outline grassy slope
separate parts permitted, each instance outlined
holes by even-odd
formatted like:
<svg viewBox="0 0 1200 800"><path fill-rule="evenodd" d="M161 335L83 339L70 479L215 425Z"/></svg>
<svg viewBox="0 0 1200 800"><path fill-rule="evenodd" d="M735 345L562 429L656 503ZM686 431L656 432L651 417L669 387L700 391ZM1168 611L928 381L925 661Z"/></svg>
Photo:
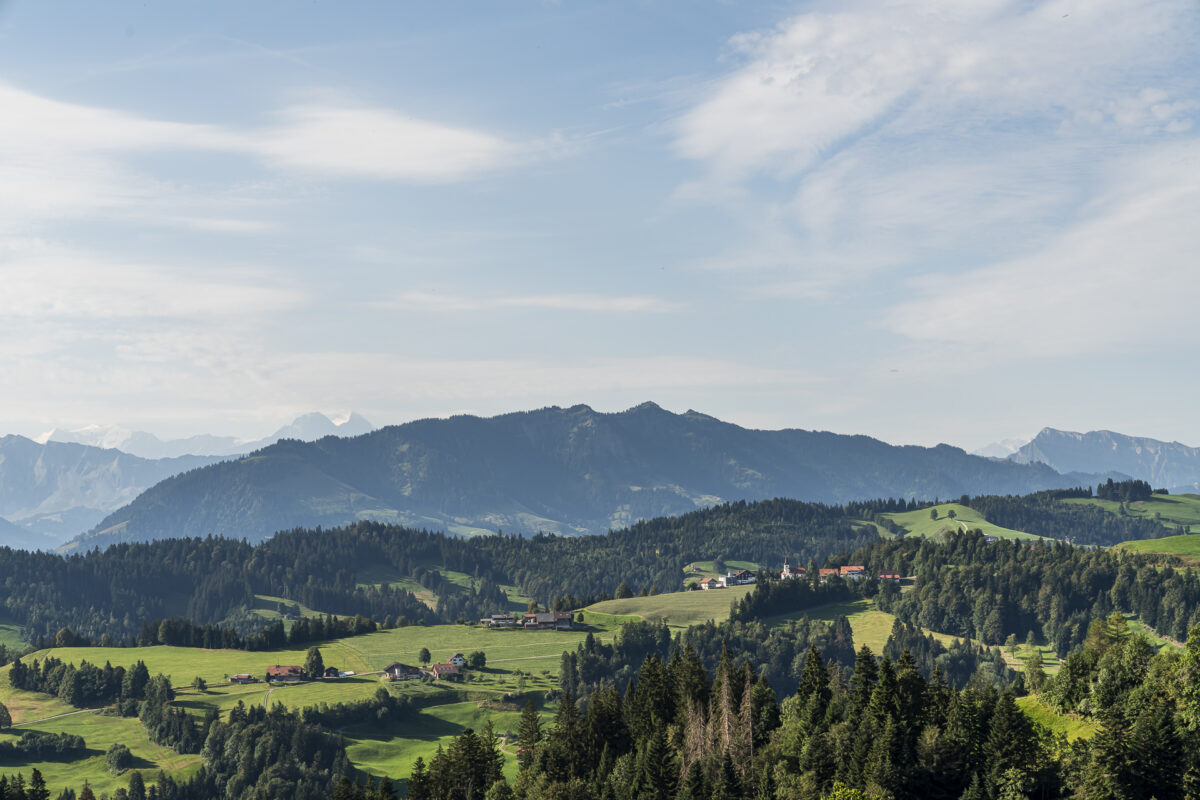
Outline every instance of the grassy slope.
<svg viewBox="0 0 1200 800"><path fill-rule="evenodd" d="M1067 715L1061 714L1045 703L1035 695L1024 696L1016 699L1017 704L1029 717L1056 733L1064 733L1069 741L1081 738L1089 738L1097 732L1098 726L1095 722L1073 715Z"/></svg>
<svg viewBox="0 0 1200 800"><path fill-rule="evenodd" d="M485 651L489 667L471 674L471 682L453 686L412 682L393 687L399 693L421 695L433 706L422 710L417 719L382 727L369 727L347 731L352 760L360 767L403 778L416 755L425 755L468 726L479 727L489 717L499 733L512 726L515 710L481 707L479 702L518 692L545 692L557 686L557 672L563 650L572 649L586 636L585 632L494 630L463 626L445 625L396 629L320 644L325 664L362 673L375 672L395 660L416 664L418 649L428 646L435 660L444 660L456 652ZM166 673L176 687L187 687L197 674L211 685L206 692L178 688L177 704L199 713L212 706L225 713L237 703L258 704L280 702L291 708L369 698L383 685L376 675L365 674L356 678L270 688L262 683L243 686L223 685L226 675L245 671L262 676L268 664L303 664L306 647L270 652L214 651L160 646L147 648L62 648L39 652L28 658L43 658L51 654L67 661L130 666L143 659L152 674ZM74 762L6 763L0 769L6 772L38 767L54 787L79 786L86 777L100 792L126 785L127 775L115 779L104 771L104 751L116 740L128 744L148 780L160 769L184 775L199 764L198 756L183 756L150 743L139 722L85 712L42 722L47 717L76 711L56 699L10 688L6 668L0 670L0 701L9 707L16 724L33 722L32 729L83 735L90 751L87 759ZM598 637L612 636L610 631L599 630Z"/></svg>
<svg viewBox="0 0 1200 800"><path fill-rule="evenodd" d="M1144 554L1163 554L1176 556L1190 564L1200 564L1200 534L1186 534L1155 539L1126 541L1116 545L1117 549Z"/></svg>
<svg viewBox="0 0 1200 800"><path fill-rule="evenodd" d="M628 620L641 619L666 622L671 628L683 628L709 620L722 621L729 617L731 604L745 596L753 589L753 584L722 589L686 591L605 601L590 606L584 610L585 620L590 624L616 625Z"/></svg>
<svg viewBox="0 0 1200 800"><path fill-rule="evenodd" d="M1180 495L1153 495L1149 501L1137 501L1126 505L1126 512L1131 516L1153 518L1159 513L1163 524L1180 528L1184 533L1194 530L1200 533L1200 494L1182 494ZM1111 513L1119 514L1120 502L1095 499L1076 498L1064 501L1069 503L1095 505Z"/></svg>
<svg viewBox="0 0 1200 800"><path fill-rule="evenodd" d="M890 513L883 515L892 520L912 534L924 537L936 536L949 531L961 530L965 527L972 529L980 529L987 535L1012 539L1033 539L1044 538L1029 533L1004 528L988 522L974 509L955 503L944 503L933 508L937 510L938 520L930 519L930 508L907 512ZM947 515L951 509L956 513L956 519L950 519Z"/></svg>

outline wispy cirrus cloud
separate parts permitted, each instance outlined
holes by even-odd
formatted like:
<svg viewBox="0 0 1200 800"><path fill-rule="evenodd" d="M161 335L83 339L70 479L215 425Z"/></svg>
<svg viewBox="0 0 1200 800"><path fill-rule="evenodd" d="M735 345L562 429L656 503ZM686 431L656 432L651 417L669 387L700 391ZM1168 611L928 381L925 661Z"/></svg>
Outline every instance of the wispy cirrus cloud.
<svg viewBox="0 0 1200 800"><path fill-rule="evenodd" d="M257 124L211 124L169 121L102 107L56 100L0 82L0 141L0 217L8 230L19 230L35 221L136 210L141 216L158 215L165 220L195 218L202 222L222 217L221 209L189 190L186 178L157 172L135 161L148 152L218 153L241 157L269 173L339 180L370 180L425 184L465 181L494 173L535 157L547 143L520 143L486 131L420 119L393 109L366 105L328 95L280 109ZM223 229L244 232L248 228L226 225ZM168 201L174 213L159 213Z"/></svg>
<svg viewBox="0 0 1200 800"><path fill-rule="evenodd" d="M400 292L396 297L371 304L380 307L439 313L467 312L494 309L539 309L557 311L601 312L622 313L651 312L660 313L678 310L682 306L652 296L638 295L620 296L580 293L510 295L503 296L468 295L431 291Z"/></svg>
<svg viewBox="0 0 1200 800"><path fill-rule="evenodd" d="M1169 0L1025 3L1002 0L964 4L931 0L891 3L817 3L772 29L741 35L730 41L732 68L675 124L675 153L700 165L704 174L678 192L692 203L712 199L742 223L744 236L698 266L742 270L755 276L743 283L749 297L827 297L885 273L936 272L940 275L1015 260L1056 247L1066 231L1089 224L1092 196L1098 186L1114 186L1126 158L1180 141L1195 141L1200 84L1189 64L1200 25L1194 4ZM1164 232L1189 225L1177 211L1164 207Z"/></svg>

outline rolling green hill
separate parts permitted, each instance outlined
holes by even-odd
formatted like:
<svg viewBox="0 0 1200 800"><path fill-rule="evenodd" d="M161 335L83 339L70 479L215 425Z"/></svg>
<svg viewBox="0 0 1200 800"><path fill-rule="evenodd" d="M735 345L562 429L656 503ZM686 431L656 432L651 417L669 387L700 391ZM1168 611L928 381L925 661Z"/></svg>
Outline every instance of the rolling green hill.
<svg viewBox="0 0 1200 800"><path fill-rule="evenodd" d="M1164 495L1156 494L1149 500L1132 502L1125 504L1125 513L1131 517L1152 519L1170 527L1175 527L1183 533L1200 532L1200 495L1196 494ZM1093 498L1087 499L1080 498L1063 501L1074 504L1096 506L1114 514L1121 514L1121 502Z"/></svg>
<svg viewBox="0 0 1200 800"><path fill-rule="evenodd" d="M1188 563L1200 565L1200 534L1187 534L1156 539L1127 541L1115 546L1119 549L1142 554L1160 554L1176 556Z"/></svg>
<svg viewBox="0 0 1200 800"><path fill-rule="evenodd" d="M231 685L227 676L245 671L262 677L269 664L304 664L305 648L252 652L159 646L140 648L56 648L29 655L26 661L54 656L66 662L110 663L128 667L143 659L151 674L167 674L177 691L176 704L200 715L212 706L225 714L240 701L249 704L281 703L292 709L371 698L382 684L377 672L395 660L416 665L420 648L428 647L435 661L444 661L456 652L485 651L487 668L469 672L470 679L464 684L434 684L416 681L388 685L391 691L421 698L422 709L416 717L398 721L352 726L344 731L353 764L374 774L404 777L417 754L427 757L467 727L479 727L489 718L499 734L515 730L520 708L502 699L515 694L543 695L556 687L562 651L574 648L588 635L584 632L498 630L458 625L399 628L320 644L325 664L361 674L353 678L271 687L264 683ZM10 709L15 727L0 738L16 738L25 730L72 733L85 737L89 754L82 760L5 763L4 772L37 767L52 785L80 785L85 777L99 794L127 784L128 776L114 777L105 768L104 753L113 742L124 742L134 753L136 766L149 782L160 768L181 777L198 767L200 756L184 756L150 742L140 721L79 710L46 695L15 690L8 684L8 666L0 670L0 700ZM515 748L505 739L508 772L515 770ZM210 687L201 693L189 687L194 677L203 677ZM604 640L613 634L597 619L595 635Z"/></svg>
<svg viewBox="0 0 1200 800"><path fill-rule="evenodd" d="M930 508L900 513L889 513L882 515L902 527L910 534L925 537L934 537L949 532L955 532L967 529L980 529L986 535L1011 539L1038 539L1043 537L1021 531L1006 528L990 523L975 509L956 503L944 503L932 508L937 514L936 520L932 517ZM951 518L949 514L952 510L955 516Z"/></svg>
<svg viewBox="0 0 1200 800"><path fill-rule="evenodd" d="M709 620L720 622L729 618L732 603L742 598L753 589L753 584L722 589L685 591L642 597L609 600L594 604L583 610L585 621L591 624L604 624L611 625L634 619L666 622L671 628L683 628Z"/></svg>

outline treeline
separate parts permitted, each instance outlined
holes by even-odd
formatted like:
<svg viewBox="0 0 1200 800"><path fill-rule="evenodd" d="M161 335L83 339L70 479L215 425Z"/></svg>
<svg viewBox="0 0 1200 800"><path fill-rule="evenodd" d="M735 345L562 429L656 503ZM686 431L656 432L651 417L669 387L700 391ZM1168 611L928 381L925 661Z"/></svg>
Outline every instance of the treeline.
<svg viewBox="0 0 1200 800"><path fill-rule="evenodd" d="M177 618L148 622L137 637L138 647L162 645L211 649L238 649L252 651L269 650L338 638L350 637L376 631L379 626L372 620L360 615L343 618L328 614L323 616L303 617L293 622L289 629L282 621L273 622L255 633L242 637L230 628L211 624L199 625L187 619Z"/></svg>
<svg viewBox="0 0 1200 800"><path fill-rule="evenodd" d="M1062 502L1063 496L1071 493L1060 491L1047 491L1024 496L984 496L968 498L969 503L964 503L982 514L984 518L995 525L1055 539L1069 539L1077 544L1107 546L1134 539L1160 538L1177 532L1149 518L1115 515L1094 504ZM1083 490L1078 496L1089 497L1091 490Z"/></svg>
<svg viewBox="0 0 1200 800"><path fill-rule="evenodd" d="M367 522L332 530L296 530L281 533L259 545L213 538L121 544L72 557L0 549L0 602L30 641L48 644L65 628L81 643L108 645L134 642L143 634L143 620L187 619L200 629L177 633L187 641L226 646L255 639L261 626L249 613L259 595L275 596L341 617L357 617L398 625L471 620L509 607L506 585L550 608L574 608L611 596L622 583L635 593L681 589L685 565L699 560L732 559L775 565L785 558L796 564L821 564L838 554L858 550L879 540L874 529L857 521L926 505L917 501L877 500L837 506L781 500L728 503L676 517L649 520L603 536L481 536L469 538ZM961 498L996 524L1087 544L1104 545L1131 538L1148 538L1172 533L1152 520L1112 515L1096 507L1061 502L1051 492L1023 497ZM397 583L410 579L434 593L433 609ZM441 569L472 575L469 587L448 580Z"/></svg>
<svg viewBox="0 0 1200 800"><path fill-rule="evenodd" d="M81 709L117 705L124 716L136 715L136 703L146 697L146 688L150 681L148 669L141 660L129 671L121 666L114 667L108 662L101 668L82 660L78 667L51 656L41 661L35 659L28 666L18 658L10 667L9 682L13 688L56 696L68 704Z"/></svg>
<svg viewBox="0 0 1200 800"><path fill-rule="evenodd" d="M559 704L553 727L544 731L532 706L525 709L518 733L519 774L512 788L486 769L486 759L467 755L479 749L452 745L439 755L438 775L454 774L476 786L488 785L487 798L610 800L620 798L692 800L859 798L867 797L955 799L961 797L1056 796L1062 784L1053 757L1055 742L1019 711L1011 695L986 686L955 690L937 676L927 681L909 656L878 661L865 647L857 654L853 670L830 669L815 648L807 650L791 696L780 706L768 682L756 676L752 665L724 658L711 673L695 654L685 653L665 664L656 654L648 655L624 692L605 685L577 701L567 692ZM410 780L410 800L444 800L470 797L448 783L430 780L423 766L419 792Z"/></svg>
<svg viewBox="0 0 1200 800"><path fill-rule="evenodd" d="M877 600L882 609L915 626L956 636L969 637L988 645L1002 645L1011 634L1025 642L1032 633L1035 640L1047 642L1062 657L1083 643L1092 620L1106 617L1115 610L1134 615L1163 635L1182 640L1200 620L1200 580L1194 571L1157 570L1143 557L1118 551L1079 548L1060 543L1001 541L988 543L978 531L952 535L942 544L926 540L882 541L855 553L851 558L868 565L868 569L888 567L916 577L914 590L900 594L881 593Z"/></svg>
<svg viewBox="0 0 1200 800"><path fill-rule="evenodd" d="M0 760L17 759L30 761L53 760L82 756L86 751L86 744L83 737L74 734L25 731L18 739L0 741Z"/></svg>
<svg viewBox="0 0 1200 800"><path fill-rule="evenodd" d="M1105 483L1097 486L1096 497L1100 499L1125 503L1137 501L1149 500L1154 491L1148 482L1141 480L1132 480L1115 482L1110 477ZM1166 494L1165 490L1158 490L1159 493Z"/></svg>

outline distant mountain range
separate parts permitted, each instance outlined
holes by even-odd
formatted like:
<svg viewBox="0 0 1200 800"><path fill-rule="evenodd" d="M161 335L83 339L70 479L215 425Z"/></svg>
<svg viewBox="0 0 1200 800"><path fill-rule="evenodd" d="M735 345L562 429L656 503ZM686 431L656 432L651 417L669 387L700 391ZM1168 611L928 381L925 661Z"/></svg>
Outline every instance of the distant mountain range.
<svg viewBox="0 0 1200 800"><path fill-rule="evenodd" d="M1096 472L1113 471L1150 482L1156 488L1164 488L1174 491L1197 491L1200 487L1200 448L1190 447L1177 442L1165 442L1148 438L1130 436L1105 430L1082 433L1044 428L1035 438L1008 457L1012 462L1024 464L1043 463L1061 472L1081 470Z"/></svg>
<svg viewBox="0 0 1200 800"><path fill-rule="evenodd" d="M243 454L257 450L283 439L295 439L311 441L328 436L357 436L374 430L374 426L357 413L351 413L346 419L336 422L323 414L315 412L300 417L267 437L255 440L239 439L235 437L204 434L179 439L163 440L150 433L113 426L92 425L72 430L54 429L37 438L39 442L68 442L118 450L144 458L154 459L178 457L185 455L212 455L223 456Z"/></svg>
<svg viewBox="0 0 1200 800"><path fill-rule="evenodd" d="M358 435L374 428L357 413L337 424L320 413L304 415L265 439L245 443L232 437L201 436L163 442L152 435L109 427L92 426L78 431L52 431L37 441L19 436L0 437L0 545L32 549L54 547L93 528L111 512L131 502L146 489L175 474L213 463L232 454L247 453L285 438L310 441L332 435Z"/></svg>
<svg viewBox="0 0 1200 800"><path fill-rule="evenodd" d="M1048 466L982 458L945 444L936 447L894 446L869 437L799 430L750 430L692 411L676 415L648 402L619 414L599 413L584 405L509 414L486 419L470 416L423 420L381 429L355 438L326 438L310 443L282 441L245 456L167 479L105 518L92 532L71 542L68 549L173 536L216 534L258 541L278 530L299 526L335 525L356 519L375 519L442 528L459 533L486 531L597 533L642 519L678 514L726 500L783 497L830 502L879 497L947 498L984 493L1014 494L1097 482L1102 476L1091 474L1063 475Z"/></svg>
<svg viewBox="0 0 1200 800"><path fill-rule="evenodd" d="M144 459L115 450L70 443L49 442L43 445L22 436L9 435L0 439L0 515L8 524L0 527L0 542L32 549L54 546L92 527L114 509L130 502L147 488L176 473L213 463L216 457L189 456L156 460ZM13 526L23 532L24 540L14 539Z"/></svg>

